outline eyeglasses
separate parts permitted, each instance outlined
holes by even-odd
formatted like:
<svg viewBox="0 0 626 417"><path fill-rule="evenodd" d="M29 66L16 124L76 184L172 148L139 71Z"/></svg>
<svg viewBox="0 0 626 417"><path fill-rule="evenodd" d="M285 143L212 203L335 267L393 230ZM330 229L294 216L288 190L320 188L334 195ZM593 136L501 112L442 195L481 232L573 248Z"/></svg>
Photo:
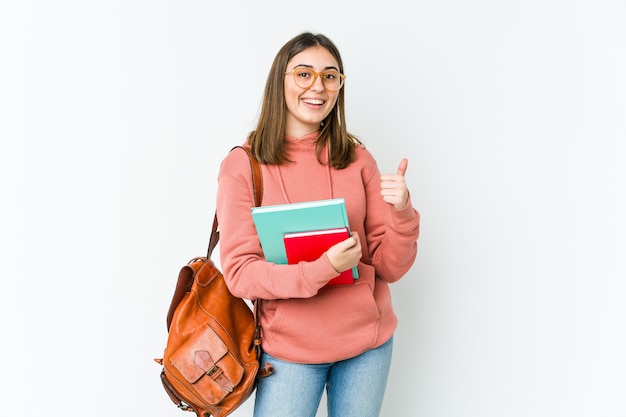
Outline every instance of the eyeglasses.
<svg viewBox="0 0 626 417"><path fill-rule="evenodd" d="M314 84L318 76L320 76L325 89L332 92L337 91L342 88L346 76L335 70L328 70L320 72L317 72L309 68L303 67L297 67L285 73L286 74L293 73L295 84L301 88L308 89Z"/></svg>

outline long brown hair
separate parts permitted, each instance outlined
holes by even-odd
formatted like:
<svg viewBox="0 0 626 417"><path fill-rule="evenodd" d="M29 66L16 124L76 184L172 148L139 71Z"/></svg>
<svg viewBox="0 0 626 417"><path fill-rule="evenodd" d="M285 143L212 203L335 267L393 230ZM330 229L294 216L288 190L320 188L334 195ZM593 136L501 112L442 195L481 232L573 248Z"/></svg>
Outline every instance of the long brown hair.
<svg viewBox="0 0 626 417"><path fill-rule="evenodd" d="M267 164L282 164L290 162L285 152L286 120L287 109L285 100L284 79L287 63L297 54L311 47L320 46L328 50L338 63L340 72L343 73L343 65L339 51L332 41L322 34L314 34L306 32L295 37L286 43L278 52L271 67L265 87L263 100L260 114L256 129L250 133L248 139L253 155L259 162ZM321 125L321 129L316 144L317 159L322 163L321 152L325 144L328 144L329 154L329 162L334 168L341 169L346 167L355 159L355 148L360 142L356 137L348 132L345 123L344 96L345 85L339 92L335 105Z"/></svg>

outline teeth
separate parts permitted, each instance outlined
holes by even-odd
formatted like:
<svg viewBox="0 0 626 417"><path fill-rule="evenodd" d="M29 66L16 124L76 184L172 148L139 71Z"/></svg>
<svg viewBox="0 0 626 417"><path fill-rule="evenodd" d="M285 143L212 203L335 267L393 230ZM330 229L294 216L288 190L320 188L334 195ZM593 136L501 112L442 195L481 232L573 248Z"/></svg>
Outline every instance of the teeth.
<svg viewBox="0 0 626 417"><path fill-rule="evenodd" d="M309 104L320 105L324 103L323 100L309 99L305 99L304 101Z"/></svg>

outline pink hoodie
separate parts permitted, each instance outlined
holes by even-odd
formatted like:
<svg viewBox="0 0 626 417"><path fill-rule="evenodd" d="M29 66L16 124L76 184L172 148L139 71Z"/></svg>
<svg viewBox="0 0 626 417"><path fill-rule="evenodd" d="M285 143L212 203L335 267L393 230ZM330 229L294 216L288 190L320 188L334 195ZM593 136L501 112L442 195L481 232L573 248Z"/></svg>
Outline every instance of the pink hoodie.
<svg viewBox="0 0 626 417"><path fill-rule="evenodd" d="M254 204L250 168L247 156L240 150L231 151L222 162L218 180L217 209L220 231L220 262L227 284L234 295L242 298L263 300L260 305L263 349L271 355L284 360L301 363L324 363L347 359L384 343L392 336L397 324L388 284L399 280L412 266L416 256L419 230L419 215L409 201L403 209L397 210L383 201L380 192L380 174L374 159L364 147L358 147L356 161L340 171L318 163L315 154L315 133L299 139L287 137L289 157L294 162L286 165L262 165L264 191L263 206L341 197L345 199L351 230L359 233L364 253L358 266L359 277L353 285L324 287L329 280L338 275L325 255L314 261L291 265L279 265L265 261L251 215L251 208Z"/></svg>

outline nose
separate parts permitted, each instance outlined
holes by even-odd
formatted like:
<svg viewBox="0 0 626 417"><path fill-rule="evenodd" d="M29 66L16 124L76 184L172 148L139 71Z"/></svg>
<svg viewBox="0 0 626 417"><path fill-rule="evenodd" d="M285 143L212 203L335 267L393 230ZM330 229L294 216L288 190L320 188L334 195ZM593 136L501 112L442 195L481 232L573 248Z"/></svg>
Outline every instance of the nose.
<svg viewBox="0 0 626 417"><path fill-rule="evenodd" d="M322 75L320 74L316 74L313 83L309 89L315 91L324 91L325 87L322 80Z"/></svg>

